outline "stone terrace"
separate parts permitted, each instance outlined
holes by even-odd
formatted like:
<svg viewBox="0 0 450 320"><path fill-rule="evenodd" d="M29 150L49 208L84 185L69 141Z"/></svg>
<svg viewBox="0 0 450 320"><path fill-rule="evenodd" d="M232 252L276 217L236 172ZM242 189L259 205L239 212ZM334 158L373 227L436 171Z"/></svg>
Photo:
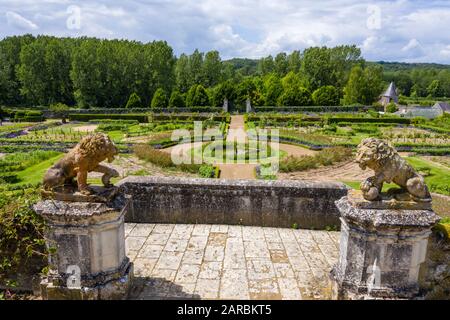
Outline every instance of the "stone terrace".
<svg viewBox="0 0 450 320"><path fill-rule="evenodd" d="M127 254L134 263L135 285L130 295L130 299L277 299L330 299L330 284L328 275L332 265L337 263L339 232L316 231L261 227L216 225L168 224L141 224L127 223L125 229Z"/></svg>

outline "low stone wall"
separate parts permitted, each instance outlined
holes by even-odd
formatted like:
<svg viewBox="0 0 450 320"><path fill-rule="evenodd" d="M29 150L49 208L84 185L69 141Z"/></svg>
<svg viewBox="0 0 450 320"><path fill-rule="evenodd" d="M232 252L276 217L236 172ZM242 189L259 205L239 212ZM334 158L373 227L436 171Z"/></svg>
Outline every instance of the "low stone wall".
<svg viewBox="0 0 450 320"><path fill-rule="evenodd" d="M292 227L295 223L301 228L309 228L322 229L328 226L340 226L339 213L334 202L347 194L348 189L344 184L331 182L293 181L226 180L167 177L136 177L130 176L117 183L122 193L131 198L131 205L125 218L126 222L145 223L197 223L247 225L281 227Z"/></svg>

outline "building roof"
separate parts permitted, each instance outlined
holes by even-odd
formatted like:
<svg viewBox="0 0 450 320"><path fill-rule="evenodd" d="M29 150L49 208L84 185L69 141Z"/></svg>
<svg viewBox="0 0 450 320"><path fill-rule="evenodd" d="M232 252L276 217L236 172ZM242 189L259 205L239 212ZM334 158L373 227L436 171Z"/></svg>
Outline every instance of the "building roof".
<svg viewBox="0 0 450 320"><path fill-rule="evenodd" d="M393 81L389 84L389 86L385 92L381 95L384 97L396 98L397 96L397 92L396 87Z"/></svg>
<svg viewBox="0 0 450 320"><path fill-rule="evenodd" d="M450 114L450 104L447 102L435 102L437 103L433 106L435 107L439 107L445 112L449 112Z"/></svg>
<svg viewBox="0 0 450 320"><path fill-rule="evenodd" d="M422 117L426 118L431 119L435 118L443 114L443 110L436 105L432 106L434 107L425 107L419 106L409 107L403 108L396 112L395 114L409 118L418 117Z"/></svg>

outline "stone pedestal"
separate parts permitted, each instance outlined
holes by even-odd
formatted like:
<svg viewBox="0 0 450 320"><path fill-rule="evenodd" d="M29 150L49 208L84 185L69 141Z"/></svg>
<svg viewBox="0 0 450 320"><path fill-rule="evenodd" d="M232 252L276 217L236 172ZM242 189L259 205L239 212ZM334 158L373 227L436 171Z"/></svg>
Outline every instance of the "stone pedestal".
<svg viewBox="0 0 450 320"><path fill-rule="evenodd" d="M49 261L50 269L49 274L41 279L41 292L43 299L121 299L126 298L133 275L133 267L125 253L124 222L124 216L127 206L110 203L80 202L71 202L55 200L45 200L36 204L34 208L37 213L45 218L48 228L46 236L47 245L50 249Z"/></svg>
<svg viewBox="0 0 450 320"><path fill-rule="evenodd" d="M335 202L341 214L341 228L340 255L338 263L330 273L333 280L333 292L336 299L413 298L417 296L419 289L419 273L426 256L428 240L433 225L440 219L432 210L414 209L408 203L409 209L400 209L401 205L397 203L397 208L392 210L392 204L387 205L384 209L382 201L375 201L372 209L369 204L360 205L352 199L351 194Z"/></svg>

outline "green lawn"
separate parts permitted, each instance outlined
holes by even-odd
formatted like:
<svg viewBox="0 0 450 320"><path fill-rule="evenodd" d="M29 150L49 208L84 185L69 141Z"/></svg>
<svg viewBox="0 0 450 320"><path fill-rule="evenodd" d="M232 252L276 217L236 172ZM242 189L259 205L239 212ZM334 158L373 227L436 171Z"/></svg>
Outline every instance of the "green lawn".
<svg viewBox="0 0 450 320"><path fill-rule="evenodd" d="M423 174L426 182L431 192L433 192L446 195L450 195L450 170L436 165L426 160L415 157L405 157L406 161L412 165L416 170ZM354 189L359 189L360 181L341 181L344 183ZM384 184L383 191L385 191L392 187L397 186L394 184Z"/></svg>
<svg viewBox="0 0 450 320"><path fill-rule="evenodd" d="M61 154L54 157L39 163L28 168L22 171L17 172L17 175L21 182L14 184L15 185L26 184L31 183L29 184L34 184L42 181L43 176L49 167L51 166L61 158L62 158L63 154Z"/></svg>
<svg viewBox="0 0 450 320"><path fill-rule="evenodd" d="M450 195L450 170L434 164L426 160L415 157L407 157L406 160L418 171L424 174L425 180L431 192L439 193L446 195Z"/></svg>

